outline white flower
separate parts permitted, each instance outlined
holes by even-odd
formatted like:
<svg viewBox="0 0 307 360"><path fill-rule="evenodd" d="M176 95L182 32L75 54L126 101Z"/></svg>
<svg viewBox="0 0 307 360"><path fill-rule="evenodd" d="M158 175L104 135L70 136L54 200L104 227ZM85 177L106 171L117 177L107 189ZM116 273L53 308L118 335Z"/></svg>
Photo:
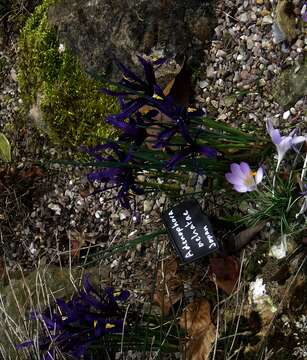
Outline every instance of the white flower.
<svg viewBox="0 0 307 360"><path fill-rule="evenodd" d="M65 45L61 43L60 45L59 43L58 51L60 54L64 53L65 49Z"/></svg>
<svg viewBox="0 0 307 360"><path fill-rule="evenodd" d="M250 289L252 301L257 304L258 303L263 303L266 299L268 295L267 295L265 287L265 284L263 284L263 279L261 278L257 278L255 281L250 284Z"/></svg>
<svg viewBox="0 0 307 360"><path fill-rule="evenodd" d="M280 243L274 245L270 248L269 255L276 258L277 259L281 259L287 256L287 249L286 236L283 236L281 239Z"/></svg>

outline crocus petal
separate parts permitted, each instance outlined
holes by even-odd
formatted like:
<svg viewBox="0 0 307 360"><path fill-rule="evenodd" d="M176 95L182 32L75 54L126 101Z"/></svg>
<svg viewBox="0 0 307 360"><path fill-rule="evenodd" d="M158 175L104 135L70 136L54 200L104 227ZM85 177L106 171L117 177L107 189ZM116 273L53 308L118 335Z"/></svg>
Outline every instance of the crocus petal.
<svg viewBox="0 0 307 360"><path fill-rule="evenodd" d="M263 170L262 166L261 168L260 166L256 173L255 180L256 184L258 184L262 181L264 173Z"/></svg>
<svg viewBox="0 0 307 360"><path fill-rule="evenodd" d="M245 176L250 176L251 170L249 165L245 162L241 162L240 164L240 168L242 172Z"/></svg>
<svg viewBox="0 0 307 360"><path fill-rule="evenodd" d="M233 184L234 185L242 185L243 183L242 177L241 179L237 174L230 173L226 173L225 176L225 177L229 183Z"/></svg>
<svg viewBox="0 0 307 360"><path fill-rule="evenodd" d="M267 119L266 125L267 131L270 135L271 136L272 131L276 130L274 129L272 121L269 119L268 121Z"/></svg>
<svg viewBox="0 0 307 360"><path fill-rule="evenodd" d="M244 193L245 192L250 191L248 187L244 185L234 185L233 188L238 192Z"/></svg>
<svg viewBox="0 0 307 360"><path fill-rule="evenodd" d="M274 129L271 133L270 132L271 138L274 144L277 145L280 143L282 138L278 129Z"/></svg>
<svg viewBox="0 0 307 360"><path fill-rule="evenodd" d="M295 136L294 138L293 136L292 142L293 144L297 144L301 143L305 141L307 141L307 137L303 136Z"/></svg>
<svg viewBox="0 0 307 360"><path fill-rule="evenodd" d="M277 145L280 143L282 138L281 137L280 133L278 129L274 129L273 125L271 120L268 120L266 124L267 130L274 144Z"/></svg>
<svg viewBox="0 0 307 360"><path fill-rule="evenodd" d="M273 125L271 120L269 120L271 119L267 120L266 125L267 131L271 136L271 132L274 130Z"/></svg>
<svg viewBox="0 0 307 360"><path fill-rule="evenodd" d="M246 177L244 173L242 171L239 164L233 163L232 165L231 163L230 169L231 167L231 172L244 180Z"/></svg>
<svg viewBox="0 0 307 360"><path fill-rule="evenodd" d="M279 163L280 163L287 151L291 148L292 142L292 137L286 136L284 137L283 137L281 141L276 147L277 147L278 155L278 159Z"/></svg>

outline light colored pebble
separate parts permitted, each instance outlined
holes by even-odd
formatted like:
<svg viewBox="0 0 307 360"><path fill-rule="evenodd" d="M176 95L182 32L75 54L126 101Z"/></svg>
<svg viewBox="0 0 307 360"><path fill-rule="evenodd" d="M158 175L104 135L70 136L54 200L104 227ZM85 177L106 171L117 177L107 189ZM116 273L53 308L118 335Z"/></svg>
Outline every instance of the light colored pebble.
<svg viewBox="0 0 307 360"><path fill-rule="evenodd" d="M283 120L288 120L289 116L290 118L291 112L289 110L283 113Z"/></svg>

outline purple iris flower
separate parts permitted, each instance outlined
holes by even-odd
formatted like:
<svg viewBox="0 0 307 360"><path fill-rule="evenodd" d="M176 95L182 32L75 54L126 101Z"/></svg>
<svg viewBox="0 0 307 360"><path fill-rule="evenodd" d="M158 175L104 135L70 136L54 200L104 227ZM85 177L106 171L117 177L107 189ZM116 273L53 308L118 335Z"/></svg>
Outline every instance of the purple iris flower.
<svg viewBox="0 0 307 360"><path fill-rule="evenodd" d="M152 63L140 57L138 58L144 69L145 80L143 80L122 64L117 62L117 64L123 74L123 79L118 85L128 90L126 91L113 91L103 88L99 90L112 96L117 96L121 104L121 113L111 115L106 118L107 122L123 130L133 134L136 138L138 124L136 124L124 121L140 110L145 105L156 109L168 117L171 123L172 133L179 133L191 143L187 130L187 126L191 118L204 115L203 111L184 107L174 103L173 98L169 95L164 95L162 88L157 84L154 70L154 66L164 61L164 58ZM156 147L161 147L161 138L158 137ZM125 103L123 99L129 96L129 100ZM151 120L156 116L152 114ZM149 126L149 123L144 124Z"/></svg>
<svg viewBox="0 0 307 360"><path fill-rule="evenodd" d="M112 288L108 288L101 292L97 291L90 283L87 274L84 278L83 287L71 300L67 301L60 299L56 300L57 305L56 309L47 308L43 313L32 313L31 318L40 321L43 325L43 332L38 340L38 346L42 360L53 360L57 359L57 352L68 355L74 359L85 359L87 355L89 346L106 334L113 333L122 333L124 324L124 313L118 304L118 301L126 301L129 296L129 292L124 290L117 291ZM19 349L26 348L37 345L33 340L29 340L15 346Z"/></svg>
<svg viewBox="0 0 307 360"><path fill-rule="evenodd" d="M252 171L249 165L245 162L241 162L239 165L235 163L231 164L231 172L225 174L227 181L232 184L234 189L238 192L248 192L256 190L258 184L262 181L264 173L263 172L263 168L261 167L255 172Z"/></svg>
<svg viewBox="0 0 307 360"><path fill-rule="evenodd" d="M148 136L146 129L148 125L152 124L152 118L158 115L158 110L150 110L144 115L137 111L129 116L128 121L125 119L118 119L116 115L111 115L106 118L106 121L112 125L120 129L122 132L119 139L122 140L132 140L135 145L141 145ZM122 111L125 111L126 108L130 106L130 102L126 103L123 95L118 97Z"/></svg>
<svg viewBox="0 0 307 360"><path fill-rule="evenodd" d="M274 128L272 124L271 120L268 120L266 124L268 133L271 137L272 141L276 147L278 155L277 168L277 170L286 153L289 149L294 148L295 150L295 145L299 144L307 140L307 136L298 136L295 134L296 130L295 129L287 136L281 136L279 130Z"/></svg>
<svg viewBox="0 0 307 360"><path fill-rule="evenodd" d="M145 76L145 80L143 80L120 62L116 62L123 75L123 79L119 82L119 87L125 89L122 91L113 91L102 87L99 91L112 96L125 96L134 95L134 97L122 111L119 114L110 116L106 119L111 122L116 120L121 121L129 117L145 105L152 105L156 103L156 99L159 99L163 93L162 89L157 85L155 76L154 67L156 65L160 65L165 59L160 59L156 62L152 63L139 56L137 57L143 67Z"/></svg>
<svg viewBox="0 0 307 360"><path fill-rule="evenodd" d="M177 164L185 159L189 156L198 153L207 157L216 157L218 152L214 149L206 146L196 145L190 145L186 147L185 147L174 155L166 164L166 170L170 170L174 169Z"/></svg>
<svg viewBox="0 0 307 360"><path fill-rule="evenodd" d="M117 164L118 162L119 167L107 167L101 170L95 171L87 175L89 181L93 182L96 181L104 183L104 187L97 191L105 191L116 188L118 189L118 193L116 197L123 208L130 208L129 194L130 190L137 195L143 194L143 190L135 184L135 176L133 167L128 164L133 160L131 152L126 152L120 149L119 145L113 142L109 142L109 143L91 148L80 147L82 150L94 157L98 164L103 162ZM101 156L101 151L110 151L115 155Z"/></svg>

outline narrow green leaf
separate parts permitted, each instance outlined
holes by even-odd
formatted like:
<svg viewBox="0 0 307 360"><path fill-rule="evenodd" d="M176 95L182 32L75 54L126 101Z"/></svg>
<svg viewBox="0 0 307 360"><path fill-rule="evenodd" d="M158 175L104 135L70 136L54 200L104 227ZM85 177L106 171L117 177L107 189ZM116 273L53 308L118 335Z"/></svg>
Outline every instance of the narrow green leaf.
<svg viewBox="0 0 307 360"><path fill-rule="evenodd" d="M0 159L6 162L10 162L11 160L11 146L6 136L2 133L0 133Z"/></svg>

